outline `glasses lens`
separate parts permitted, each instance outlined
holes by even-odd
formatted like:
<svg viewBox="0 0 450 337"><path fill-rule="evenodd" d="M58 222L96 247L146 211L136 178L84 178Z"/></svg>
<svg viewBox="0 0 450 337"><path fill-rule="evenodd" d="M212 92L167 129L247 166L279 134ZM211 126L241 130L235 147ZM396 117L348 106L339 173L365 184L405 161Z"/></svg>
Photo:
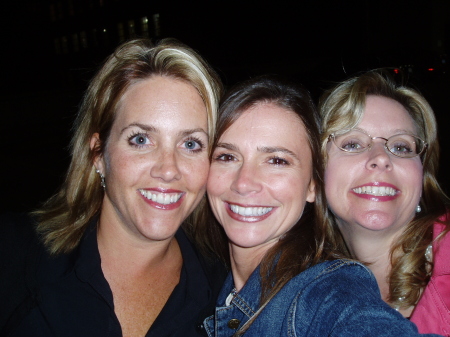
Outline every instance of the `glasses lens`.
<svg viewBox="0 0 450 337"><path fill-rule="evenodd" d="M364 133L359 131L354 130L340 135L334 135L334 141L337 146L342 150L348 152L359 153L365 151L370 146L371 140L369 136Z"/></svg>
<svg viewBox="0 0 450 337"><path fill-rule="evenodd" d="M395 155L399 157L408 158L414 157L420 154L423 150L424 146L424 142L420 139L416 137L410 135L404 134L396 135L389 138L387 143L387 147L390 152Z"/></svg>

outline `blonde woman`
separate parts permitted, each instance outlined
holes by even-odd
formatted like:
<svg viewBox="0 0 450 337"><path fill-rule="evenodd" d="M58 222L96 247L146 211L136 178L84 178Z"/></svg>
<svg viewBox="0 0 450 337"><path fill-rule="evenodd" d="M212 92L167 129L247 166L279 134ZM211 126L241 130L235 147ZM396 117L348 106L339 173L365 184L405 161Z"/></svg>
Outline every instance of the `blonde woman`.
<svg viewBox="0 0 450 337"><path fill-rule="evenodd" d="M343 235L342 248L352 256L366 262L376 277L383 300L417 325L421 333L437 333L450 336L450 266L448 257L450 253L449 219L447 215L449 201L436 180L439 156L436 121L432 110L425 98L410 88L396 84L380 71L371 71L341 83L325 95L321 103L322 126L322 149L326 164L325 182L327 199L334 218L334 223Z"/></svg>
<svg viewBox="0 0 450 337"><path fill-rule="evenodd" d="M80 109L72 142L72 159L65 183L59 192L34 214L36 227L26 219L14 219L2 224L2 251L15 256L16 264L1 262L6 292L2 292L2 336L195 336L203 333L197 328L215 301L215 285L222 282L221 268L209 263L200 256L188 237L192 223L186 221L204 198L209 165L209 150L215 128L216 114L221 85L215 73L198 54L188 47L174 40L164 40L154 46L146 40L135 40L120 46L106 61L89 86ZM22 270L31 270L32 277L26 278ZM30 241L24 242L26 232Z"/></svg>

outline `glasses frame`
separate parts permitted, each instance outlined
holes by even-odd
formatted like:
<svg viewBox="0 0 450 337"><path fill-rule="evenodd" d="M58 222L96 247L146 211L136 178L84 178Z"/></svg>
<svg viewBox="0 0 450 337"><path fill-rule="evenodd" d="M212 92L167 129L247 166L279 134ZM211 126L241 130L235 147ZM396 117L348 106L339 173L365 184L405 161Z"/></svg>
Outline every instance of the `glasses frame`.
<svg viewBox="0 0 450 337"><path fill-rule="evenodd" d="M339 149L344 152L349 153L358 154L362 153L371 149L373 144L373 141L377 139L381 139L385 141L384 143L384 147L387 152L392 155L399 158L406 159L413 158L417 156L420 156L425 153L428 147L428 143L419 137L407 133L397 134L392 136L387 139L383 137L373 137L367 133L361 130L357 129L351 129L339 134L331 133L328 137L328 141L332 141L336 146ZM412 156L404 157L398 155L394 153L389 149L387 144L390 138L397 136L401 136L402 135L406 135L411 136L419 140L424 144L420 152ZM336 138L352 131L357 131L362 133L366 135L370 138L370 142L367 147L362 150L363 151L355 152L349 151L342 148L336 143Z"/></svg>

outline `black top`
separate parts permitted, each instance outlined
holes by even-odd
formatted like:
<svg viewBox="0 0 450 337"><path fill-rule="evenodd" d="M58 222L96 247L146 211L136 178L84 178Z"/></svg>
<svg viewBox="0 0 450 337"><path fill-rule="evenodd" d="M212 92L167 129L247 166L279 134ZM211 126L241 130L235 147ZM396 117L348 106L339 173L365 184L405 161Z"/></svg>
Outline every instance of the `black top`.
<svg viewBox="0 0 450 337"><path fill-rule="evenodd" d="M33 235L24 235L27 226L32 228L30 221L22 218L18 225L17 220L0 223L0 240L9 242L4 246L9 247L8 253L1 248L1 252L8 262L0 261L1 273L0 287L8 286L11 291L0 290L0 334L7 336L122 336L121 328L114 311L113 295L101 269L101 263L97 242L95 220L90 223L77 249L68 254L60 254L55 257L49 255ZM175 235L182 253L183 261L179 284L175 288L161 312L146 335L150 337L177 336L205 336L202 324L203 319L213 314L215 301L226 273L223 267L217 264L209 264L199 256L181 228ZM18 266L22 266L25 259L27 261L24 268ZM20 241L15 246L14 241ZM13 229L6 227L17 226Z"/></svg>

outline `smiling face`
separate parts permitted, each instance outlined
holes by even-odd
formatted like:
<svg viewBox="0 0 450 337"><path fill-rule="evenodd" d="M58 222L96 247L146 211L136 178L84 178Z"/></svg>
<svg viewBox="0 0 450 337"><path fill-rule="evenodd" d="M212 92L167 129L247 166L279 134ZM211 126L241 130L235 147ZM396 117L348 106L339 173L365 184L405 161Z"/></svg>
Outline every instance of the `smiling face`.
<svg viewBox="0 0 450 337"><path fill-rule="evenodd" d="M101 212L101 220L142 239L164 240L172 237L182 222L195 208L204 194L209 167L208 152L207 115L204 103L194 87L184 82L168 77L154 76L131 86L120 100L116 118L113 124L104 154L96 159L95 165L106 178L106 189ZM91 147L95 146L98 135L94 135L91 141Z"/></svg>
<svg viewBox="0 0 450 337"><path fill-rule="evenodd" d="M223 227L232 247L256 248L260 251L266 252L284 234L297 223L302 214L306 202L313 202L315 197L312 175L312 161L310 148L306 132L303 124L297 115L274 104L266 104L260 103L244 112L240 116L220 137L217 147L214 149L207 189L209 201L216 217Z"/></svg>
<svg viewBox="0 0 450 337"><path fill-rule="evenodd" d="M326 194L330 208L338 219L338 224L346 239L352 233L372 231L383 231L394 234L404 229L405 225L414 217L416 207L419 203L422 190L423 167L419 156L411 158L400 158L388 153L384 147L385 140L375 139L370 150L357 154L349 153L339 150L333 142L328 143L328 158L325 176ZM373 137L381 137L388 138L394 135L403 133L417 134L415 123L403 106L394 100L385 97L368 95L366 102L363 118L357 127Z"/></svg>

